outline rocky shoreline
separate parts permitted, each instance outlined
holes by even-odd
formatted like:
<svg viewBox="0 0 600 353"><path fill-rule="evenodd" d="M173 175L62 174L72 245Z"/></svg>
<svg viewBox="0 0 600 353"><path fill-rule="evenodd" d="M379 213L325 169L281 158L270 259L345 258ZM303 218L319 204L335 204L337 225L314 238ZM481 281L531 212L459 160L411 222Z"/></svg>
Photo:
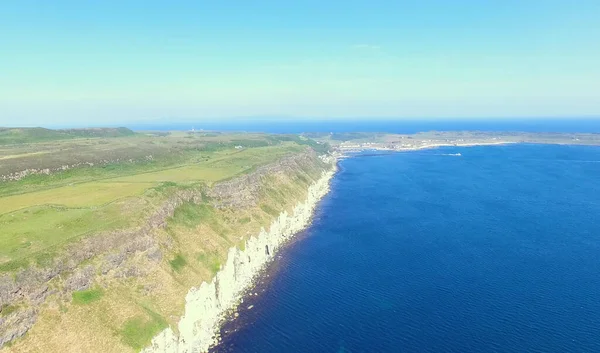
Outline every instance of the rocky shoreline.
<svg viewBox="0 0 600 353"><path fill-rule="evenodd" d="M226 263L216 275L210 283L204 282L198 287L192 288L186 296L185 314L179 322L177 332L171 328L167 328L154 338L150 346L142 350L142 353L172 353L207 352L209 348L217 343L219 330L224 321L226 314L237 307L246 289L252 286L253 282L264 266L272 260L275 253L289 239L309 225L314 210L321 198L329 192L329 183L336 171L336 163L333 159L333 169L324 172L318 180L309 187L306 200L297 204L291 215L284 211L279 216L271 225L268 232L262 228L258 235L252 237L246 242L243 250L234 247L230 248Z"/></svg>

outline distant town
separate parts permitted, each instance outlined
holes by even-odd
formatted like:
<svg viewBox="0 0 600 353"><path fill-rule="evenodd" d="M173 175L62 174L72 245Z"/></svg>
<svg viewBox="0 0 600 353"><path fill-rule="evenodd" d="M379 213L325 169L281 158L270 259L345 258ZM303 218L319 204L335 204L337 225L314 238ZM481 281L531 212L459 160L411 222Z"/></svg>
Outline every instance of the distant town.
<svg viewBox="0 0 600 353"><path fill-rule="evenodd" d="M409 135L398 134L370 133L337 134L333 133L325 134L306 134L310 137L320 142L327 142L337 151L341 153L348 153L369 150L406 151L447 146L465 146L522 143L569 144L584 145L600 145L600 134L560 133L524 133L520 132L508 133L481 132L477 131L467 132L435 132L426 132Z"/></svg>

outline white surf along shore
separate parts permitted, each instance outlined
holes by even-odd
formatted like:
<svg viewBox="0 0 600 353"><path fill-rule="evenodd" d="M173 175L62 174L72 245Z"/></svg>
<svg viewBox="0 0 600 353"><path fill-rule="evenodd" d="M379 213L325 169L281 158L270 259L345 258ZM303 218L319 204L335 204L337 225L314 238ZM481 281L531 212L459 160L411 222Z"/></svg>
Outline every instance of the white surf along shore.
<svg viewBox="0 0 600 353"><path fill-rule="evenodd" d="M229 250L227 260L225 264L210 283L204 282L198 287L191 288L186 297L185 312L178 324L178 334L170 327L154 337L150 346L142 350L142 353L198 353L205 352L217 342L217 335L227 312L236 308L245 290L249 288L260 271L266 264L272 260L275 253L287 240L309 225L314 210L320 199L329 192L329 183L336 171L336 164L334 160L332 169L323 173L321 177L308 188L307 200L300 202L295 206L293 213L289 214L285 211L272 223L268 231L261 229L258 235L254 236L247 240L244 251L232 246Z"/></svg>

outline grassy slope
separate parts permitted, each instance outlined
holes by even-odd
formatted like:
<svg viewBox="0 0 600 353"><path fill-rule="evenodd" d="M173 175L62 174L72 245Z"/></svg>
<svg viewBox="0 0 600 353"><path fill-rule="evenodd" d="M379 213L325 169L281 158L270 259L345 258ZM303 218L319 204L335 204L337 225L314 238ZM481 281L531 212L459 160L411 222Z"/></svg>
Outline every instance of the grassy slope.
<svg viewBox="0 0 600 353"><path fill-rule="evenodd" d="M174 327L183 310L185 294L189 288L211 278L225 260L227 249L233 245L242 246L244 239L270 223L281 209L291 210L296 201L305 198L307 186L320 175L320 169L314 166L291 175L272 175L262 189L259 205L245 210L215 209L207 203L197 204L187 203L179 207L164 230L159 230L157 236L166 247L160 267L147 275L118 281L101 277L95 288L73 294L72 301L66 303L58 298L50 298L34 328L23 338L10 345L9 352L88 351L116 352L135 351L148 344L151 338L169 324ZM39 263L41 258L66 242L91 231L130 226L132 220L141 219L144 212L136 207L127 207L132 201L143 199L148 207L158 203L153 199L164 197L164 190L230 178L305 148L288 138L275 144L242 150L231 149L229 142L219 149L192 152L173 166L157 162L154 169L146 165L97 171L93 168L66 172L70 177L48 177L41 183L36 176L33 182L26 180L17 183L29 192L8 196L21 203L29 200L31 207L3 214L0 218L4 233L0 235L0 250L6 265L25 258ZM140 195L121 198L121 193L114 193L109 189L93 189L100 184L118 184L131 185L137 193L137 187L148 188ZM36 204L50 200L64 204L59 208ZM145 268L145 259L132 259L133 263ZM87 192L68 193L80 188ZM63 186L75 180L75 186ZM98 207L100 200L109 202ZM68 208L75 205L80 208Z"/></svg>
<svg viewBox="0 0 600 353"><path fill-rule="evenodd" d="M7 196L0 197L0 225L3 231L0 235L0 269L11 269L19 266L23 263L8 263L41 252L45 249L85 234L132 225L139 216L127 206L138 198L152 199L152 191L167 182L183 185L201 183L208 184L250 171L257 166L273 161L287 154L301 151L304 147L288 142L284 142L276 145L238 150L227 147L225 149L198 153L190 152L176 164L168 166L161 162L138 165L113 166L98 168L82 168L50 176L37 175L20 181L6 184L4 192ZM15 195L16 189L24 191Z"/></svg>

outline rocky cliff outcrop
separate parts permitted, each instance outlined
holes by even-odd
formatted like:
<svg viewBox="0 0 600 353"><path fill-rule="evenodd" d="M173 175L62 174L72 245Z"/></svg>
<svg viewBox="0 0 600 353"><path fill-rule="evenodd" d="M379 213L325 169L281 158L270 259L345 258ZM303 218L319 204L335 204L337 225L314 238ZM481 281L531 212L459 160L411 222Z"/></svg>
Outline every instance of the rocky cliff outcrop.
<svg viewBox="0 0 600 353"><path fill-rule="evenodd" d="M144 224L138 228L106 232L89 236L66 246L59 255L45 264L30 266L5 275L0 274L0 347L25 334L35 324L42 304L48 301L48 297L65 302L70 301L73 292L88 289L94 286L99 277L116 279L143 276L159 266L164 259L163 253L168 246L158 241L157 231L165 227L169 218L173 216L176 209L186 202L196 203L209 202L214 206L220 208L241 208L258 204L261 187L268 178L279 173L290 174L311 168L321 170L331 161L320 160L310 148L305 152L283 158L273 163L260 167L251 173L207 188L202 187L177 191L152 211ZM285 216L276 222L289 222L300 224L308 219L291 220L296 218L296 211L292 217ZM315 202L315 185L309 193L309 202ZM275 244L268 243L269 251L273 252ZM217 283L228 283L225 280L215 282L215 288L220 287ZM306 210L297 208L304 215ZM135 258L137 262L132 264L130 260ZM254 244L249 241L248 248ZM141 257L143 266L139 263ZM278 225L270 228L277 229Z"/></svg>
<svg viewBox="0 0 600 353"><path fill-rule="evenodd" d="M320 179L310 186L306 200L298 203L291 214L284 211L271 225L268 232L262 229L258 235L252 237L247 241L243 250L233 247L229 251L226 263L209 284L205 282L189 291L186 297L185 313L178 325L178 335L170 328L166 329L153 339L151 346L143 350L142 353L179 353L206 352L212 344L216 343L215 336L226 313L237 305L238 300L245 290L251 285L253 280L266 263L270 261L276 252L285 241L308 225L314 209L318 202L329 190L329 181L334 173L334 169L323 173ZM234 184L228 187L234 188L238 186Z"/></svg>
<svg viewBox="0 0 600 353"><path fill-rule="evenodd" d="M37 320L37 306L43 303L48 295L56 293L58 289L51 289L48 284L58 278L63 283L55 283L53 287L59 287L61 296L68 301L73 292L88 289L93 283L97 275L120 277L133 277L142 273L131 268L121 269L121 265L129 258L137 253L145 253L151 262L158 263L162 257L160 247L152 232L156 229L164 227L168 218L172 216L176 208L185 202L202 202L202 190L180 190L157 208L144 226L134 229L106 232L87 237L78 242L68 245L62 255L53 260L51 264L41 267L31 267L17 271L14 276L8 275L0 276L0 308L9 306L18 308L0 321L0 347L27 332ZM79 269L81 264L98 256L104 256L98 269L90 265Z"/></svg>
<svg viewBox="0 0 600 353"><path fill-rule="evenodd" d="M266 165L258 168L253 172L248 174L216 185L207 191L207 195L212 198L213 206L220 208L228 207L241 208L251 206L256 204L260 195L261 181L266 177L275 175L278 173L288 173L297 170L302 170L308 166L313 165L317 159L316 153L312 150L308 150L304 153L284 157L276 163Z"/></svg>

